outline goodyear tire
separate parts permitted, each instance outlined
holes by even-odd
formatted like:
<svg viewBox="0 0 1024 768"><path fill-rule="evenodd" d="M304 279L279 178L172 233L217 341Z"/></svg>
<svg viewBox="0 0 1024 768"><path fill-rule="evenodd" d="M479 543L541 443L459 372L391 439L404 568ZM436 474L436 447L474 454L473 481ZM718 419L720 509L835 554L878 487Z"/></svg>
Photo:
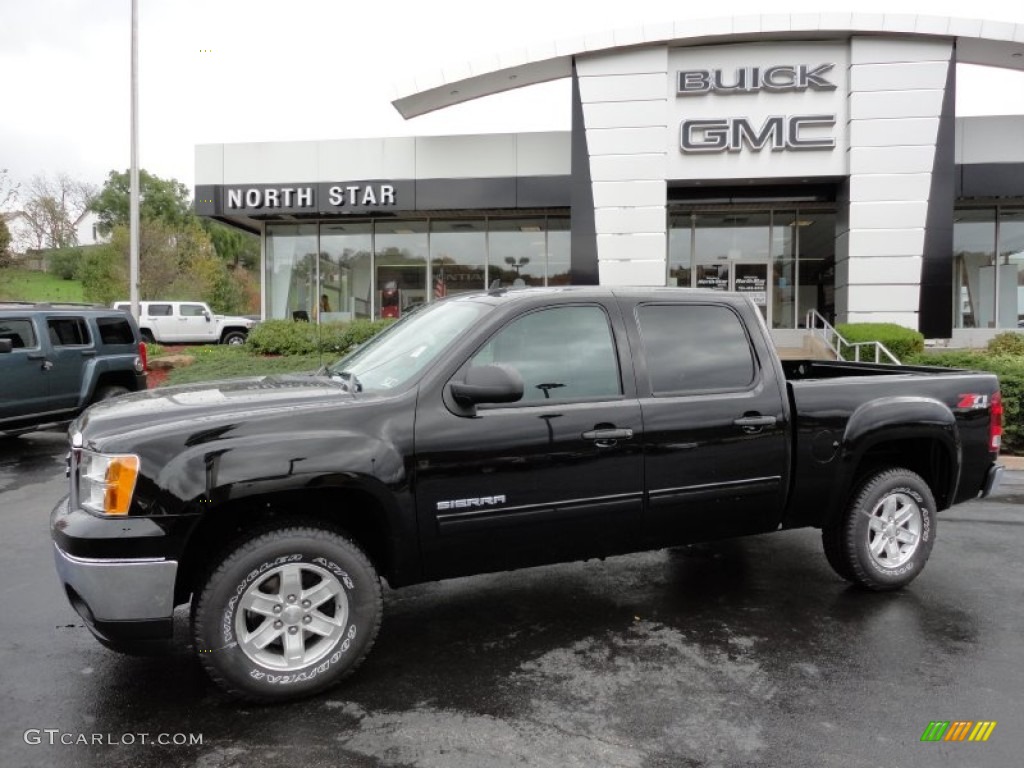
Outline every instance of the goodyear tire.
<svg viewBox="0 0 1024 768"><path fill-rule="evenodd" d="M898 468L879 471L865 478L857 488L843 518L837 527L823 531L823 540L829 562L840 576L867 588L878 591L897 589L911 582L923 569L930 555L936 535L936 506L930 488L918 474L905 469Z"/></svg>
<svg viewBox="0 0 1024 768"><path fill-rule="evenodd" d="M279 701L313 695L338 683L359 665L371 649L380 626L382 607L381 585L375 569L359 546L338 533L314 526L279 527L257 534L233 549L207 577L193 608L193 635L196 654L211 678L227 692L244 700Z"/></svg>

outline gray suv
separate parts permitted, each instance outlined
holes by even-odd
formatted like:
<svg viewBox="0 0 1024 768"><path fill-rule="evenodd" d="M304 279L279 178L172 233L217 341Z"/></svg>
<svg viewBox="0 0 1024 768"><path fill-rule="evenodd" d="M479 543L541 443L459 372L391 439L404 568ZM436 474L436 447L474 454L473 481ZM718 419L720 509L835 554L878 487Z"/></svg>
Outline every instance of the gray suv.
<svg viewBox="0 0 1024 768"><path fill-rule="evenodd" d="M89 305L51 304L0 301L0 432L24 432L44 425L70 421L89 405L99 400L147 388L146 351L134 319L124 312Z"/></svg>

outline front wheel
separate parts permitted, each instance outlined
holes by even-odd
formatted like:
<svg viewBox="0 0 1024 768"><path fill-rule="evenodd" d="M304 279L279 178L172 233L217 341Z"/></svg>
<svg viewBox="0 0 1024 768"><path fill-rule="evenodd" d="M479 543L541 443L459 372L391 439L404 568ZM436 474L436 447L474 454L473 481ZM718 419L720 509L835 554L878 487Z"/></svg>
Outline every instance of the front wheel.
<svg viewBox="0 0 1024 768"><path fill-rule="evenodd" d="M272 529L250 538L228 554L207 578L193 609L193 639L199 660L215 682L232 695L248 700L278 701L303 697L325 690L352 672L370 651L379 629L382 612L381 586L376 571L360 547L339 534L319 527L296 526Z"/></svg>
<svg viewBox="0 0 1024 768"><path fill-rule="evenodd" d="M858 487L844 517L823 532L823 542L829 562L841 577L873 590L893 590L908 584L920 573L930 556L936 533L936 505L929 487L920 476L909 470L899 468L880 471L866 477Z"/></svg>
<svg viewBox="0 0 1024 768"><path fill-rule="evenodd" d="M246 339L246 333L239 331L230 331L225 333L222 339L222 344L233 345L241 345L245 343Z"/></svg>

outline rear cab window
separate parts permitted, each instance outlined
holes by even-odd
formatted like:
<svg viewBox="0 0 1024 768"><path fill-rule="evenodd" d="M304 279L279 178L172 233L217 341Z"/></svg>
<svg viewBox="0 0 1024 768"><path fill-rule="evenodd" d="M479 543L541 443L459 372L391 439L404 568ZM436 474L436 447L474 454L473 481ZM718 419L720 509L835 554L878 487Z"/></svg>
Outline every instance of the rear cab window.
<svg viewBox="0 0 1024 768"><path fill-rule="evenodd" d="M100 317L95 319L100 341L105 345L132 345L136 342L134 333L131 325L127 319L112 317Z"/></svg>
<svg viewBox="0 0 1024 768"><path fill-rule="evenodd" d="M637 307L636 314L643 345L651 393L656 397L715 392L744 391L755 384L757 370L749 338L740 316L726 306L709 304L648 304Z"/></svg>

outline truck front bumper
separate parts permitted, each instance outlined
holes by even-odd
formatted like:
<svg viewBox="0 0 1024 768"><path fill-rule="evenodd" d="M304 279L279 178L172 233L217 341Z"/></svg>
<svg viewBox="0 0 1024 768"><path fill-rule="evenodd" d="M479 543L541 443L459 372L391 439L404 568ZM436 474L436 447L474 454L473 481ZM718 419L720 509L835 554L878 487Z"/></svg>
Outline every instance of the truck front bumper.
<svg viewBox="0 0 1024 768"><path fill-rule="evenodd" d="M54 554L57 573L70 603L96 637L106 645L118 647L142 641L171 637L175 582L178 565L176 561L157 557L134 558L97 558L73 556L63 549L54 541ZM51 532L58 530L63 520L73 513L68 509L68 499L63 499L51 513Z"/></svg>

